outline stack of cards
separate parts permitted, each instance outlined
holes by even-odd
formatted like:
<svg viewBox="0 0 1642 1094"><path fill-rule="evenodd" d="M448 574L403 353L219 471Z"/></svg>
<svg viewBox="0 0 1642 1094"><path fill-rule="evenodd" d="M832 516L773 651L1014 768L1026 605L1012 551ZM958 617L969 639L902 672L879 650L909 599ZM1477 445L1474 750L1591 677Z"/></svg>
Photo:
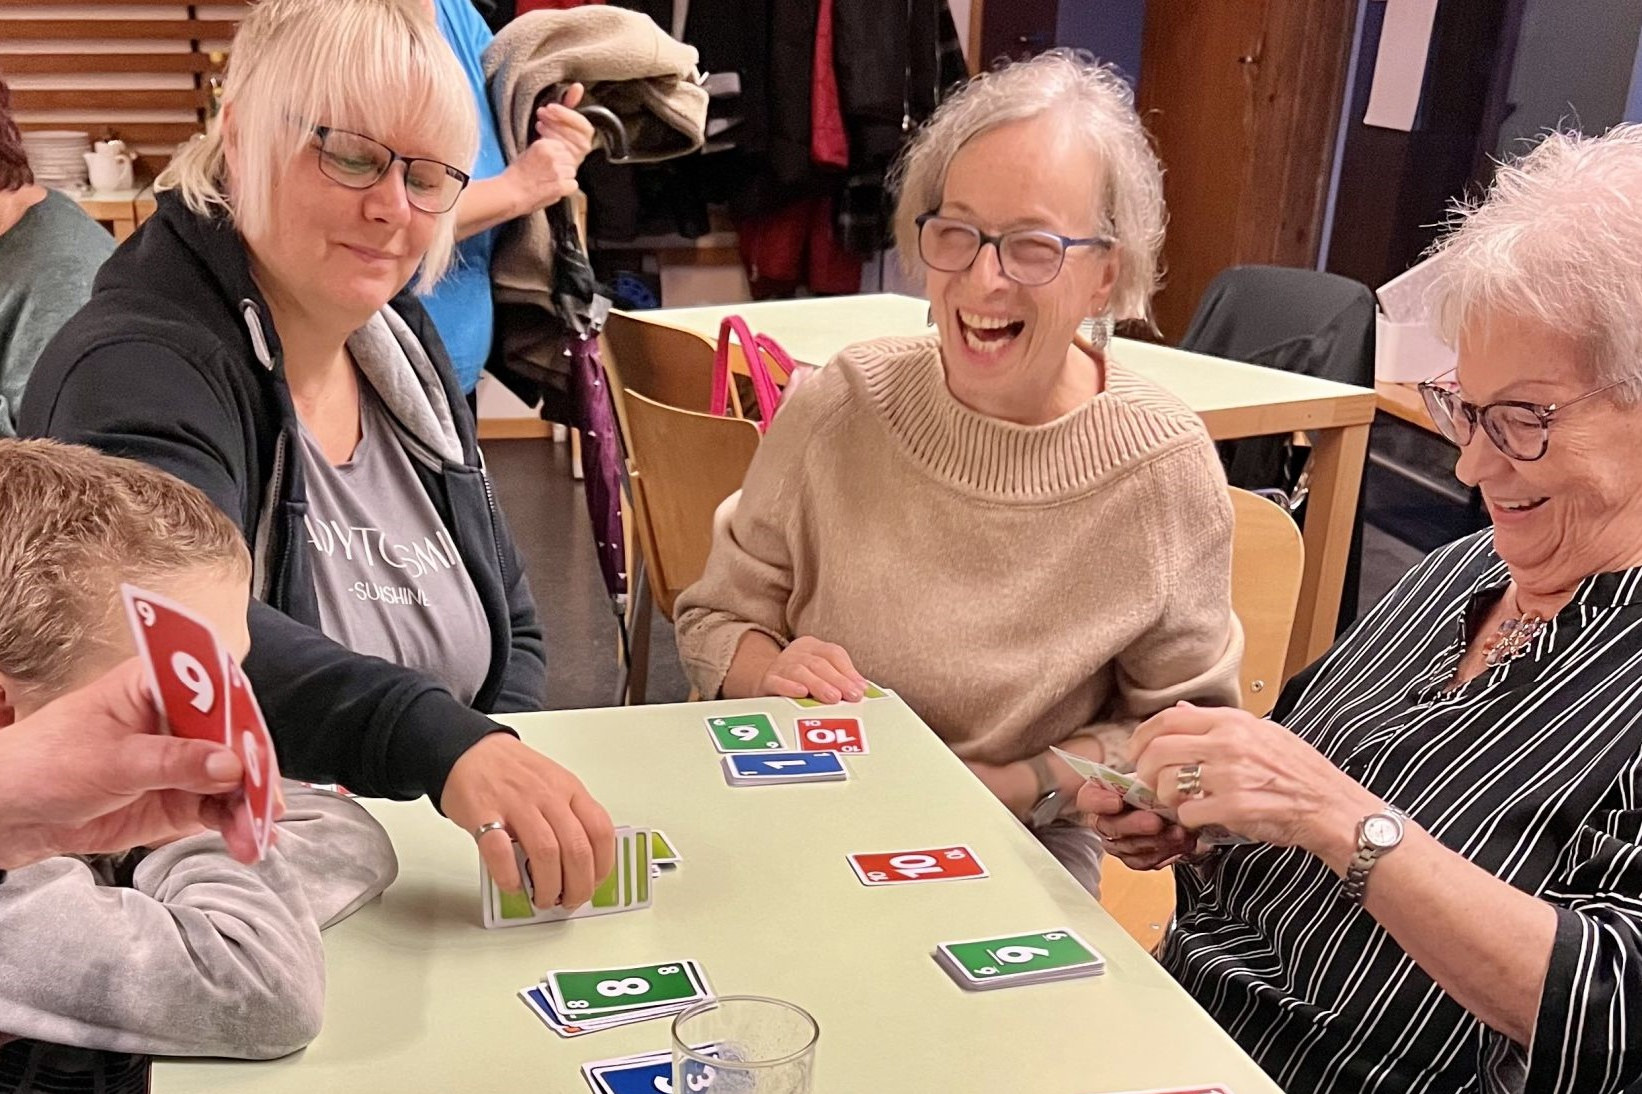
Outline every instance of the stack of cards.
<svg viewBox="0 0 1642 1094"><path fill-rule="evenodd" d="M171 735L226 745L238 754L244 767L243 785L234 806L255 837L256 859L265 854L272 837L279 773L273 742L249 683L207 620L166 598L126 584L120 587L137 650L144 663L147 687L163 713L163 727Z"/></svg>
<svg viewBox="0 0 1642 1094"><path fill-rule="evenodd" d="M880 886L935 881L984 878L989 876L987 870L969 847L960 845L922 850L876 853L857 853L848 856L851 867L864 886Z"/></svg>
<svg viewBox="0 0 1642 1094"><path fill-rule="evenodd" d="M834 781L847 780L847 772L836 752L773 752L764 754L734 753L723 756L726 781L733 786L742 786Z"/></svg>
<svg viewBox="0 0 1642 1094"><path fill-rule="evenodd" d="M584 1064L581 1071L594 1094L654 1094L672 1090L672 1057L670 1052L658 1051ZM703 1055L717 1058L719 1046L712 1044L693 1046L695 1051Z"/></svg>
<svg viewBox="0 0 1642 1094"><path fill-rule="evenodd" d="M513 849L525 887L524 892L506 893L498 887L481 860L481 887L484 927L496 928L595 916L648 907L651 903L652 851L654 834L650 829L622 827L616 830L616 852L615 867L599 886L589 902L572 911L559 907L540 909L533 905L533 886L523 848L515 842Z"/></svg>
<svg viewBox="0 0 1642 1094"><path fill-rule="evenodd" d="M693 960L679 960L631 967L554 971L538 984L520 991L520 997L558 1035L569 1037L676 1014L714 995L702 969Z"/></svg>
<svg viewBox="0 0 1642 1094"><path fill-rule="evenodd" d="M713 716L705 720L717 750L722 753L753 752L782 750L785 746L770 716L762 713L741 715Z"/></svg>
<svg viewBox="0 0 1642 1094"><path fill-rule="evenodd" d="M1104 972L1105 962L1102 956L1070 930L1061 929L1018 935L940 944L934 954L936 960L960 986L968 990L983 990L1091 976Z"/></svg>
<svg viewBox="0 0 1642 1094"><path fill-rule="evenodd" d="M1125 803L1137 809L1156 813L1172 824L1178 823L1178 817L1174 810L1162 803L1153 789L1134 776L1051 745L1052 751L1087 781L1096 782L1120 795ZM1250 842L1219 825L1210 825L1198 830L1197 835L1203 843L1216 846L1233 846Z"/></svg>

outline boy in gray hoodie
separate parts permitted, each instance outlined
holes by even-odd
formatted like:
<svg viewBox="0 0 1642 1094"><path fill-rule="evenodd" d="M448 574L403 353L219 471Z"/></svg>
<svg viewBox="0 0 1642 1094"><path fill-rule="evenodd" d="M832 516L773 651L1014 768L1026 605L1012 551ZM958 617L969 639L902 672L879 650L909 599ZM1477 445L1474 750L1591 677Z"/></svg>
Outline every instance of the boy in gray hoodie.
<svg viewBox="0 0 1642 1094"><path fill-rule="evenodd" d="M57 857L8 873L0 883L0 1091L146 1090L147 1054L271 1058L299 1050L317 1034L323 1013L324 967L319 932L381 892L394 878L398 866L388 836L362 808L344 797L286 782L285 813L269 853L255 866L236 863L214 831L115 855ZM250 561L238 529L197 490L145 465L51 442L0 440L0 732L59 695L95 679L134 653L118 591L124 581L167 596L212 622L233 657L243 658L249 644L246 617Z"/></svg>

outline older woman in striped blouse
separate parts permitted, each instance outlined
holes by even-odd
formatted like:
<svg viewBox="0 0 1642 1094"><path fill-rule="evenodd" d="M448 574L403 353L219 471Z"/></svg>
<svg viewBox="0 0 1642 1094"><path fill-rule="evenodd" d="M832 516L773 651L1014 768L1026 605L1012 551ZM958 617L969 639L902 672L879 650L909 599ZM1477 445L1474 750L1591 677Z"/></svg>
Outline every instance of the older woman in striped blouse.
<svg viewBox="0 0 1642 1094"><path fill-rule="evenodd" d="M1517 1091L1609 1094L1642 1082L1642 436L1642 319L1642 127L1626 126L1599 138L1554 134L1514 166L1502 167L1489 195L1446 239L1440 314L1459 351L1457 371L1422 386L1435 424L1462 449L1456 474L1482 490L1494 527L1431 554L1323 658L1290 683L1269 722L1234 711L1176 707L1149 720L1133 740L1139 772L1178 813L1182 828L1129 809L1093 785L1079 799L1111 851L1138 868L1177 860L1178 918L1161 955L1168 969L1288 1091ZM1193 828L1220 824L1256 842L1199 855Z"/></svg>

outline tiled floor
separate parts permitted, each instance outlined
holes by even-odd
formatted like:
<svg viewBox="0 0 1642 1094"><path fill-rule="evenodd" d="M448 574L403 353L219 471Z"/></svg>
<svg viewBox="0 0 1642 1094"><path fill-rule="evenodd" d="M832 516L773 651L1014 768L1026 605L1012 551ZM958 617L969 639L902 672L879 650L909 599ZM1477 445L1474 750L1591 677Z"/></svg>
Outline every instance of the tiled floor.
<svg viewBox="0 0 1642 1094"><path fill-rule="evenodd" d="M611 705L617 677L616 623L598 571L582 488L568 477L568 447L544 441L522 440L486 443L487 461L525 561L544 621L549 651L550 706L561 709ZM1433 510L1391 475L1371 469L1365 499L1371 519L1365 528L1360 609L1371 607L1429 548L1463 533L1451 514ZM652 631L649 702L673 702L685 700L689 689L677 662L671 626L658 616Z"/></svg>

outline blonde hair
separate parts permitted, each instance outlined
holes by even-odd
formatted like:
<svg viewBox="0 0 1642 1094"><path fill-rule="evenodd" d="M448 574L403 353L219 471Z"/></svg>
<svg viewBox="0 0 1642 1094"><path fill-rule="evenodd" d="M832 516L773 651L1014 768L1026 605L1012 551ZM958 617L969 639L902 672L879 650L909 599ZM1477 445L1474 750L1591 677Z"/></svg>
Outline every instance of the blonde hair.
<svg viewBox="0 0 1642 1094"><path fill-rule="evenodd" d="M1642 325L1636 318L1637 301L1642 300L1642 124L1623 124L1596 138L1573 132L1553 132L1522 157L1501 165L1483 200L1454 208L1447 233L1431 250L1442 260L1432 307L1445 337L1452 343L1467 324L1494 315L1515 315L1573 335L1582 348L1585 364L1596 384L1631 381L1615 393L1634 404L1642 393Z"/></svg>
<svg viewBox="0 0 1642 1094"><path fill-rule="evenodd" d="M349 130L381 139L392 133L414 132L432 135L442 146L437 158L470 173L478 150L478 117L468 79L435 25L415 0L260 0L245 17L234 38L223 91L223 112L213 119L205 135L186 146L159 177L157 189L176 189L189 208L200 215L226 213L243 234L263 234L268 230L273 183L310 144L314 124ZM454 247L455 209L439 215L436 234L422 262L417 291L428 292L450 264ZM230 189L224 119L231 116L238 167Z"/></svg>
<svg viewBox="0 0 1642 1094"><path fill-rule="evenodd" d="M211 571L249 584L250 558L239 530L200 490L147 465L48 440L0 440L0 671L45 700L71 680L78 664L114 646L123 620L118 584L161 585L182 576Z"/></svg>
<svg viewBox="0 0 1642 1094"><path fill-rule="evenodd" d="M1151 300L1157 289L1166 216L1163 198L1162 169L1134 107L1133 91L1114 67L1096 62L1087 52L1059 49L976 76L941 105L912 141L893 172L892 187L897 193L894 223L896 243L909 274L919 273L917 217L940 206L950 166L961 148L976 137L998 126L1054 114L1076 130L1105 171L1105 186L1096 211L1100 231L1113 238L1120 268L1109 305L1113 320L1141 319L1152 323Z"/></svg>

